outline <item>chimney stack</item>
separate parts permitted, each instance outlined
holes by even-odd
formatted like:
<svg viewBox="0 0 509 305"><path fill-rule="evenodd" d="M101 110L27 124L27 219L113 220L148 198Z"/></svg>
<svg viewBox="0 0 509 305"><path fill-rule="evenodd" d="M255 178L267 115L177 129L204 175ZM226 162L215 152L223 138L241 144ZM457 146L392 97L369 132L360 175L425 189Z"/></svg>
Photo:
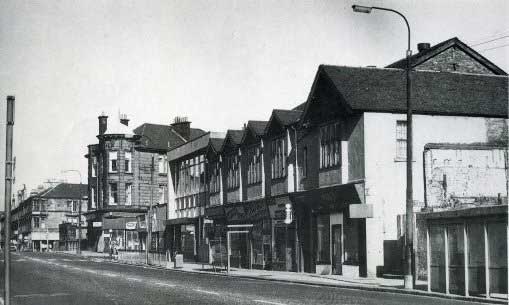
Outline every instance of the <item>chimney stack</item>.
<svg viewBox="0 0 509 305"><path fill-rule="evenodd" d="M430 43L419 43L417 44L418 52L420 52L425 51L429 49L430 49Z"/></svg>
<svg viewBox="0 0 509 305"><path fill-rule="evenodd" d="M190 139L190 126L191 122L189 122L187 117L180 117L178 116L174 118L174 122L171 125L171 127L185 139L188 140Z"/></svg>
<svg viewBox="0 0 509 305"><path fill-rule="evenodd" d="M98 117L99 123L99 135L103 135L106 132L107 128L107 122L108 116L105 115L104 112Z"/></svg>
<svg viewBox="0 0 509 305"><path fill-rule="evenodd" d="M127 114L122 114L118 115L120 116L120 123L126 126L128 126L129 120L127 116Z"/></svg>

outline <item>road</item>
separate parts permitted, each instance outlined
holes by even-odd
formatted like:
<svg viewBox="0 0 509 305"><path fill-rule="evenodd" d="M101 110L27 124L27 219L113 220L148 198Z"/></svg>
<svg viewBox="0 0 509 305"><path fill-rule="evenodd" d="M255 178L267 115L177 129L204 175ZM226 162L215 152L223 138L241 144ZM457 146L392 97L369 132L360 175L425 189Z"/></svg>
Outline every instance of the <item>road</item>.
<svg viewBox="0 0 509 305"><path fill-rule="evenodd" d="M357 304L402 304L436 305L441 304L473 304L467 302L409 295L317 286L220 276L209 274L190 273L172 270L166 270L124 265L98 260L93 260L60 254L26 253L13 253L12 260L11 300L12 305L64 305L117 304L121 305L160 304L196 304L203 305L226 304L286 305ZM1 286L3 295L3 260L1 266Z"/></svg>

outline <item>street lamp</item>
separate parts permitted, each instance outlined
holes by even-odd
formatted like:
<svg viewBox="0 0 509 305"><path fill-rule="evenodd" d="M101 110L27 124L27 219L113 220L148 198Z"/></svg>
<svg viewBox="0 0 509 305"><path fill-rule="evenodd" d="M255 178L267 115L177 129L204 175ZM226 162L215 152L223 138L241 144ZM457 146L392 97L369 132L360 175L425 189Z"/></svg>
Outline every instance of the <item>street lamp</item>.
<svg viewBox="0 0 509 305"><path fill-rule="evenodd" d="M63 170L62 173L73 172L75 172L79 174L80 180L79 196L78 219L78 245L76 249L76 253L77 255L81 255L81 224L82 204L82 197L83 199L82 192L82 176L80 171L78 170L71 169L69 170Z"/></svg>
<svg viewBox="0 0 509 305"><path fill-rule="evenodd" d="M372 10L379 10L392 12L398 14L404 20L408 30L408 44L406 54L406 93L407 115L407 142L406 175L407 180L406 191L406 228L405 233L406 237L405 252L405 268L404 283L405 289L413 289L413 276L412 272L413 254L413 197L412 174L412 157L413 153L412 136L412 115L411 92L411 82L410 73L411 69L410 60L412 53L410 45L411 45L410 26L405 16L399 12L393 9L378 7L369 7L357 5L353 5L352 8L354 12L363 13L371 13Z"/></svg>

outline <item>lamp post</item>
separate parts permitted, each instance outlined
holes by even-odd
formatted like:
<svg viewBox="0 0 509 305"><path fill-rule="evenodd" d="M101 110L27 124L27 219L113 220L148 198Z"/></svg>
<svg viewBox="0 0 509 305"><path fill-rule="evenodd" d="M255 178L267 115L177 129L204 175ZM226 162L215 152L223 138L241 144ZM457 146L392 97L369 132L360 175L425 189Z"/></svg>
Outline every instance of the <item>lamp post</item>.
<svg viewBox="0 0 509 305"><path fill-rule="evenodd" d="M398 14L405 22L408 32L408 44L406 54L406 81L407 127L407 135L406 139L407 145L406 154L407 152L406 161L406 218L405 231L406 239L405 248L404 283L405 289L413 289L413 276L412 272L413 258L413 196L412 173L412 157L413 153L412 134L412 115L411 92L411 82L410 73L411 71L410 58L412 54L411 47L411 35L409 23L404 15L397 11L392 9L379 7L369 7L357 5L353 5L352 8L354 12L363 13L371 13L372 10L379 10L392 12Z"/></svg>
<svg viewBox="0 0 509 305"><path fill-rule="evenodd" d="M73 172L75 172L79 174L80 180L79 196L78 213L78 245L76 249L76 253L77 255L81 255L81 224L82 204L82 197L83 199L82 190L82 176L80 171L78 170L71 169L69 170L63 170L62 173Z"/></svg>

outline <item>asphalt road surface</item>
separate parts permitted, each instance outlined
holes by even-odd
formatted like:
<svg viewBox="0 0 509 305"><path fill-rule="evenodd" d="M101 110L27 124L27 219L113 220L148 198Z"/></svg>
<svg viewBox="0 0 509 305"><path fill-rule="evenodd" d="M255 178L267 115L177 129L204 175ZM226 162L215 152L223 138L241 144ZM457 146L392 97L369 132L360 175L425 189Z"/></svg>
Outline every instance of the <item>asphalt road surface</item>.
<svg viewBox="0 0 509 305"><path fill-rule="evenodd" d="M471 303L437 298L349 289L324 287L309 285L295 284L193 273L131 266L59 254L32 253L26 252L12 254L11 304L16 305L64 305L118 304L123 305L160 304L196 304L203 305L226 304L286 305L295 304L315 305L326 304L343 304L347 305L360 304L406 304L432 305L443 304L473 304ZM1 291L3 296L3 253L2 253L1 276Z"/></svg>

